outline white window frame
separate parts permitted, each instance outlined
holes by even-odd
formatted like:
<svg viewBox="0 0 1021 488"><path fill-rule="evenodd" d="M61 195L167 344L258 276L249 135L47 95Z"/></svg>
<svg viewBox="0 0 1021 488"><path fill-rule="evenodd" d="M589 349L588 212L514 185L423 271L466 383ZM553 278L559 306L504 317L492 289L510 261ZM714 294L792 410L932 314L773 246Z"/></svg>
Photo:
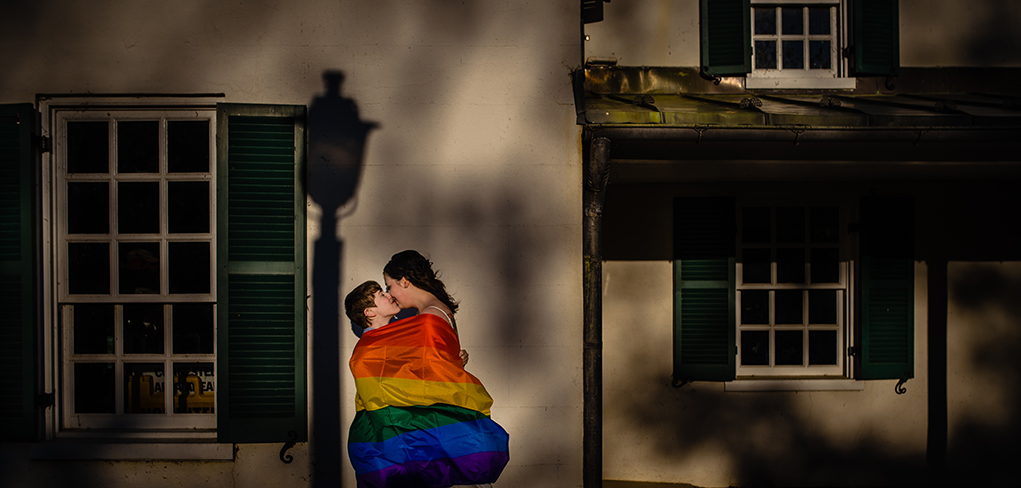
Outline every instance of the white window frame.
<svg viewBox="0 0 1021 488"><path fill-rule="evenodd" d="M788 379L792 378L809 379L846 379L852 377L851 365L845 352L853 342L854 306L854 263L850 240L846 233L852 207L847 200L738 198L735 203L737 233L736 244L738 258L735 269L735 339L738 352L735 365L737 379ZM777 284L777 264L774 259L770 265L771 284L743 283L743 250L742 209L746 207L789 207L809 208L816 206L838 207L839 257L839 282L814 285L808 282L811 264L806 262L806 284ZM802 300L804 325L797 327L789 327L773 325L759 326L742 326L742 292L753 290L768 290L770 294L770 323L772 324L775 311L773 296L774 290L791 290L796 289L805 290L804 294L813 289L829 289L838 291L836 361L835 365L809 365L807 360L801 365L775 365L774 334L776 330L803 330L803 355L808 358L809 330L835 330L829 327L808 325L808 300ZM770 365L742 365L742 330L757 331L770 331ZM806 235L805 250L811 249L810 235ZM775 237L764 247L777 248Z"/></svg>
<svg viewBox="0 0 1021 488"><path fill-rule="evenodd" d="M848 76L849 63L841 54L844 47L848 46L847 27L847 2L843 0L751 0L751 17L752 69L745 79L745 89L855 89L856 79ZM754 65L755 60L754 49L756 39L765 37L754 33L754 8L769 6L826 6L831 7L831 33L828 37L831 41L831 70L808 69L809 56L805 57L805 69L787 70L782 69L782 46L778 41L777 62L777 69L756 69ZM808 41L816 36L809 35L807 28L802 36L806 43L805 50L809 48ZM779 40L782 20L778 14L778 34L767 37ZM804 22L809 22L806 16Z"/></svg>
<svg viewBox="0 0 1021 488"><path fill-rule="evenodd" d="M178 414L176 420L168 413L170 420L134 419L114 414L95 414L72 416L70 406L73 395L67 364L70 345L68 304L97 302L80 295L69 298L62 285L66 280L66 267L58 259L58 247L64 243L63 187L66 181L61 177L65 148L63 123L69 118L90 117L93 112L110 112L142 114L148 120L165 116L175 120L205 118L210 121L210 214L215 213L215 157L216 103L223 101L223 95L167 96L56 96L40 95L38 99L42 136L52 141L52 150L42 153L40 171L42 184L41 229L44 256L42 268L42 365L45 391L54 392L55 401L44 417L44 439L51 440L56 438L147 439L215 440L215 414ZM214 303L214 341L215 339L215 216L210 219L210 294L173 295L173 301ZM114 296L119 290L112 284L108 303L168 303L167 273L162 272L161 295ZM171 361L168 354L151 358L147 355L132 356L130 362L164 362L169 366L174 362L212 362L217 367L214 354L178 355ZM166 254L166 221L161 220L161 253ZM166 177L164 143L161 138L161 176ZM195 240L190 234L174 234L173 241ZM161 208L166 204L166 179L160 179L163 186ZM117 408L122 408L120 394L123 386L118 384ZM189 181L196 181L195 173L183 173ZM173 395L166 395L168 404L172 406ZM111 147L111 158L115 159L115 147ZM169 328L165 322L165 334L170 334ZM117 265L112 261L111 274ZM218 452L210 457L223 456ZM110 208L112 216L117 209Z"/></svg>

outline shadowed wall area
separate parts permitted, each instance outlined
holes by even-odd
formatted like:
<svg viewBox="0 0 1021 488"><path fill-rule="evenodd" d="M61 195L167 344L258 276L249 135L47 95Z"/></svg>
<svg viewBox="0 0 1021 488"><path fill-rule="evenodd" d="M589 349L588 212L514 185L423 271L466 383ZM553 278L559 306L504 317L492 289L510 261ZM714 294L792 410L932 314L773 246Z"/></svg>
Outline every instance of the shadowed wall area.
<svg viewBox="0 0 1021 488"><path fill-rule="evenodd" d="M311 384L315 393L312 397L311 445L314 471L313 486L337 486L341 479L341 443L340 404L348 398L339 390L340 375L347 372L341 367L339 334L348 331L348 321L340 304L346 291L340 289L342 243L339 239L339 209L354 197L361 174L367 137L376 124L361 120L355 102L341 95L344 74L338 70L323 73L324 93L313 100L309 109L308 196L319 208L319 233L314 245L310 266L312 286L316 299L312 300L312 315L311 348L313 358Z"/></svg>
<svg viewBox="0 0 1021 488"><path fill-rule="evenodd" d="M604 345L605 349L604 474L609 479L691 483L698 486L925 486L956 483L1002 485L1012 479L1009 458L1019 427L1017 356L1020 352L1017 299L1021 282L1021 233L1017 224L1018 204L1009 194L1017 179L990 180L922 181L912 176L918 168L882 181L820 180L806 185L788 182L610 185L604 231ZM895 380L861 381L862 391L724 392L723 383L695 382L676 389L671 384L673 327L670 202L674 196L717 195L841 195L912 195L916 204L915 241L914 378L907 382L904 395L894 393ZM930 324L932 306L947 310L942 326ZM940 302L934 286L945 286L950 294ZM940 345L947 350L942 355L929 350ZM941 343L932 334L943 334Z"/></svg>

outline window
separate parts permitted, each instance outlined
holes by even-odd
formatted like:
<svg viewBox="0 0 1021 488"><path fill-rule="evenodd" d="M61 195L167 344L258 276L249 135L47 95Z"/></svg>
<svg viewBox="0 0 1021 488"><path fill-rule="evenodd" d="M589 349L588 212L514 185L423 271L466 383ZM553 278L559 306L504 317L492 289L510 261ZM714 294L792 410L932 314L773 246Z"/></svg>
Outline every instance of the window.
<svg viewBox="0 0 1021 488"><path fill-rule="evenodd" d="M213 428L215 424L215 322L216 290L212 273L215 268L215 187L213 110L165 111L112 110L60 112L55 119L56 154L57 290L61 320L62 378L70 393L63 396L63 425L79 428L117 428L145 426L151 428Z"/></svg>
<svg viewBox="0 0 1021 488"><path fill-rule="evenodd" d="M701 55L701 68L704 74L716 78L724 76L745 76L745 88L752 89L853 89L856 85L854 76L888 76L897 74L899 69L898 1L891 0L702 0L700 5Z"/></svg>
<svg viewBox="0 0 1021 488"><path fill-rule="evenodd" d="M752 2L752 40L753 44L752 69L748 84L755 88L756 83L752 78L832 78L840 77L846 69L840 61L839 52L841 27L839 1L806 4L765 4L758 2ZM849 87L853 88L853 80Z"/></svg>
<svg viewBox="0 0 1021 488"><path fill-rule="evenodd" d="M842 240L847 234L838 230L846 228L843 207L833 204L805 205L773 205L748 203L738 207L738 255L736 276L737 365L737 376L843 376L846 335L849 264Z"/></svg>
<svg viewBox="0 0 1021 488"><path fill-rule="evenodd" d="M0 400L0 412L20 411L28 428L2 437L37 440L36 417L43 414L43 437L209 438L224 443L302 441L306 439L305 202L304 180L305 106L218 104L216 97L44 97L40 99L42 133L53 141L36 162L31 147L22 143L0 170L17 169L25 185L3 185L1 202L20 201L19 209L22 227L3 227L2 248L19 241L26 275L32 278L30 254L40 256L42 306L36 315L34 287L5 302L3 311L23 311L17 321L0 321L5 337L20 338L16 348L9 348L11 368L0 371L5 384L16 375L26 378L24 391L11 389ZM31 182L35 164L40 164L43 184L37 223L43 245L33 249ZM1 112L2 132L37 118L33 106L15 115L12 125ZM53 397L45 413L34 405ZM32 140L24 130L15 132L24 143ZM34 381L38 355L40 384ZM7 276L6 252L2 270Z"/></svg>
<svg viewBox="0 0 1021 488"><path fill-rule="evenodd" d="M889 197L862 197L859 203L797 199L753 201L729 197L675 199L674 211L674 381L731 381L737 378L864 379L907 378L913 376L913 332L914 328L913 205L909 199Z"/></svg>

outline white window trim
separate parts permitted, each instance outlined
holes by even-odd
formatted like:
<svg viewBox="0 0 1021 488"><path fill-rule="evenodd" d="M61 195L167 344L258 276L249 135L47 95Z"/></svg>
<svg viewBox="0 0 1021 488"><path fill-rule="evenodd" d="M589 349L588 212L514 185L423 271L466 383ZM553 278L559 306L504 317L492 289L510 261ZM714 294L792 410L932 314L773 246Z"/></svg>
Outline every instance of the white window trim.
<svg viewBox="0 0 1021 488"><path fill-rule="evenodd" d="M835 29L835 44L832 48L834 69L825 71L798 70L797 74L788 74L780 70L752 70L744 79L745 89L821 89L850 90L856 88L856 78L848 77L849 65L847 60L841 55L843 48L849 45L847 30L847 21L848 9L847 2L843 0L751 0L751 5L781 5L785 4L802 5L831 5L837 8L837 19L831 19L831 28ZM754 33L751 33L752 45L754 49ZM754 18L752 18L752 28L754 28Z"/></svg>
<svg viewBox="0 0 1021 488"><path fill-rule="evenodd" d="M56 167L55 149L42 153L40 173L41 179L41 251L46 258L42 260L42 330L40 341L44 392L54 393L55 403L45 410L43 440L50 441L56 439L60 433L64 394L62 390L63 380L60 376L61 347L60 342L61 324L57 323L58 312L57 275L59 268L51 257L57 255L55 246L59 245L57 223L54 212L56 205ZM54 125L59 111L96 107L153 109L164 108L179 110L184 109L215 110L216 104L224 101L224 95L195 95L179 96L169 95L81 96L39 95L37 99L37 108L40 113L40 131L42 136L55 142ZM152 432L144 435L156 439L173 434ZM171 456L160 455L160 459L177 459ZM201 436L200 431L193 431L192 436ZM194 448L196 444L183 444ZM109 437L115 435L110 433L103 436Z"/></svg>

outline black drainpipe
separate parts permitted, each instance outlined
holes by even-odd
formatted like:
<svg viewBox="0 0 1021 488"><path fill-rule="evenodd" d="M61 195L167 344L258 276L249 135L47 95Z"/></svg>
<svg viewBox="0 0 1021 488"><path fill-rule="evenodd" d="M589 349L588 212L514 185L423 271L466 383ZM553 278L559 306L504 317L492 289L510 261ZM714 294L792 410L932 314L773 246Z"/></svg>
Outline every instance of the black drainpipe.
<svg viewBox="0 0 1021 488"><path fill-rule="evenodd" d="M601 284L602 262L601 239L602 219L606 188L609 174L610 140L599 136L591 141L589 160L585 163L583 196L584 302L584 342L583 359L584 367L583 378L584 400L583 414L584 418L583 437L583 488L599 488L602 483L602 320Z"/></svg>

